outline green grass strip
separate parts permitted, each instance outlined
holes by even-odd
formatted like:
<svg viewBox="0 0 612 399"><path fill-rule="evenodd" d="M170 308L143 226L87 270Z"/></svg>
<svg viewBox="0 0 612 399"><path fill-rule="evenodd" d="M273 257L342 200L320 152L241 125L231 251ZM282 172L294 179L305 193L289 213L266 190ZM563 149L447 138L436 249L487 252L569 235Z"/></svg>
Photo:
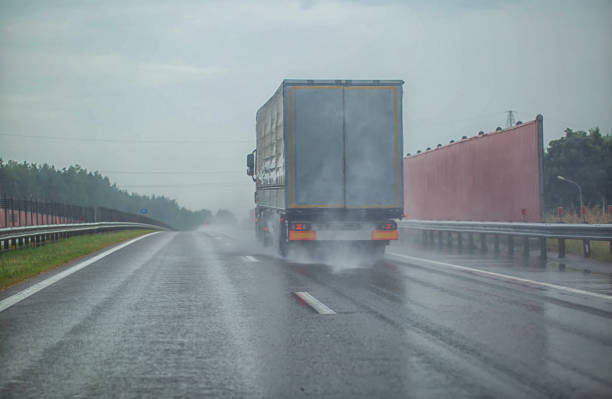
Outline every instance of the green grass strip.
<svg viewBox="0 0 612 399"><path fill-rule="evenodd" d="M50 270L86 255L117 243L131 239L151 232L151 230L125 230L123 231L86 235L82 235L56 241L47 241L46 245L34 248L27 248L0 252L0 291L17 283Z"/></svg>
<svg viewBox="0 0 612 399"><path fill-rule="evenodd" d="M612 253L610 255L609 242L605 241L590 241L591 249L591 258L597 260L612 262ZM583 256L583 244L582 240L566 240L565 243L566 249L566 253L581 256ZM547 239L547 250L558 251L558 239Z"/></svg>

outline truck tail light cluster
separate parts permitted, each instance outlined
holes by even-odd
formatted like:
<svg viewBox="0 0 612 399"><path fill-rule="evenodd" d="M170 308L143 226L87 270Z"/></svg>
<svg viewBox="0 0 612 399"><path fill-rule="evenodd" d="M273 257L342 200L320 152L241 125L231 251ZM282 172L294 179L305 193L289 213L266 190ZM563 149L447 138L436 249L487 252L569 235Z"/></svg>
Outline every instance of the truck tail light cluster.
<svg viewBox="0 0 612 399"><path fill-rule="evenodd" d="M378 230L374 230L372 233L372 240L398 240L398 231L396 230L384 231Z"/></svg>
<svg viewBox="0 0 612 399"><path fill-rule="evenodd" d="M397 223L394 221L385 221L387 222L380 223L376 226L376 230L372 231L372 235L371 236L372 240L398 240L398 236Z"/></svg>
<svg viewBox="0 0 612 399"><path fill-rule="evenodd" d="M290 226L290 230L293 231L310 231L312 227L311 224L307 223L292 223Z"/></svg>
<svg viewBox="0 0 612 399"><path fill-rule="evenodd" d="M316 232L314 231L289 231L289 240L292 241L302 240L309 241L316 240Z"/></svg>
<svg viewBox="0 0 612 399"><path fill-rule="evenodd" d="M289 226L289 240L292 241L301 240L305 240L309 241L312 240L316 240L316 232L312 230L312 225L308 223L301 223L291 223Z"/></svg>
<svg viewBox="0 0 612 399"><path fill-rule="evenodd" d="M378 224L376 229L385 231L396 230L397 228L397 223L394 221L386 221L388 222L380 223Z"/></svg>

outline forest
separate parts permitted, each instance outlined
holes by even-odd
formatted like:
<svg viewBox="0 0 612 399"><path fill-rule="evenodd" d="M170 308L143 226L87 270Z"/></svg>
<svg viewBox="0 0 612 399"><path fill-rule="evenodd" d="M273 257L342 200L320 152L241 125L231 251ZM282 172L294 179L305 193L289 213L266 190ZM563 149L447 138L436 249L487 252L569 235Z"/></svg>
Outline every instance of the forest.
<svg viewBox="0 0 612 399"><path fill-rule="evenodd" d="M7 197L33 199L46 202L52 202L89 207L94 206L104 207L135 214L144 208L148 210L147 216L160 221L175 228L185 230L192 229L202 224L210 222L212 215L209 210L192 211L178 205L177 201L161 196L150 196L131 193L120 189L106 177L97 172L91 172L77 165L61 169L56 168L47 164L39 165L33 163L10 161L4 161L0 158L0 196Z"/></svg>
<svg viewBox="0 0 612 399"><path fill-rule="evenodd" d="M598 127L591 129L587 132L574 130L567 128L563 137L550 141L543 159L544 194L545 209L549 210L560 206L575 210L579 209L579 194L578 187L566 180L571 180L581 187L584 205L591 208L601 208L605 209L612 199L612 135L602 136ZM561 175L565 180L557 178Z"/></svg>

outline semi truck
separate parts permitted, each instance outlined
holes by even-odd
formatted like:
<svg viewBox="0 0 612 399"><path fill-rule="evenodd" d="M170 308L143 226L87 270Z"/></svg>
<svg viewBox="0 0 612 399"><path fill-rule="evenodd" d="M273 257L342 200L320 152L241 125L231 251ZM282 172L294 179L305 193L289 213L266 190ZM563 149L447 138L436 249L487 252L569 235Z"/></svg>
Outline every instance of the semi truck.
<svg viewBox="0 0 612 399"><path fill-rule="evenodd" d="M298 246L311 248L329 245L350 245L365 249L369 253L381 256L390 241L399 239L396 220L403 217L402 114L402 80L284 80L270 99L256 113L256 149L247 156L247 173L255 183L255 235L262 244L276 246L281 254L285 256Z"/></svg>

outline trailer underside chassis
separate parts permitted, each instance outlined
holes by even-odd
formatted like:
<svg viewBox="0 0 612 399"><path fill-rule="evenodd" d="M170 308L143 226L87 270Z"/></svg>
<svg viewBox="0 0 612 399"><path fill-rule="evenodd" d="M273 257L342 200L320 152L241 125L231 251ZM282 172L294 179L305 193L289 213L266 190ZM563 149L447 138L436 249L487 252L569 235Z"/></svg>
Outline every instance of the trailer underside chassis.
<svg viewBox="0 0 612 399"><path fill-rule="evenodd" d="M387 220L380 222L359 221L353 222L316 222L312 223L304 221L286 222L286 228L288 232L287 240L292 241L380 241L398 240L398 235L397 224L392 220Z"/></svg>

